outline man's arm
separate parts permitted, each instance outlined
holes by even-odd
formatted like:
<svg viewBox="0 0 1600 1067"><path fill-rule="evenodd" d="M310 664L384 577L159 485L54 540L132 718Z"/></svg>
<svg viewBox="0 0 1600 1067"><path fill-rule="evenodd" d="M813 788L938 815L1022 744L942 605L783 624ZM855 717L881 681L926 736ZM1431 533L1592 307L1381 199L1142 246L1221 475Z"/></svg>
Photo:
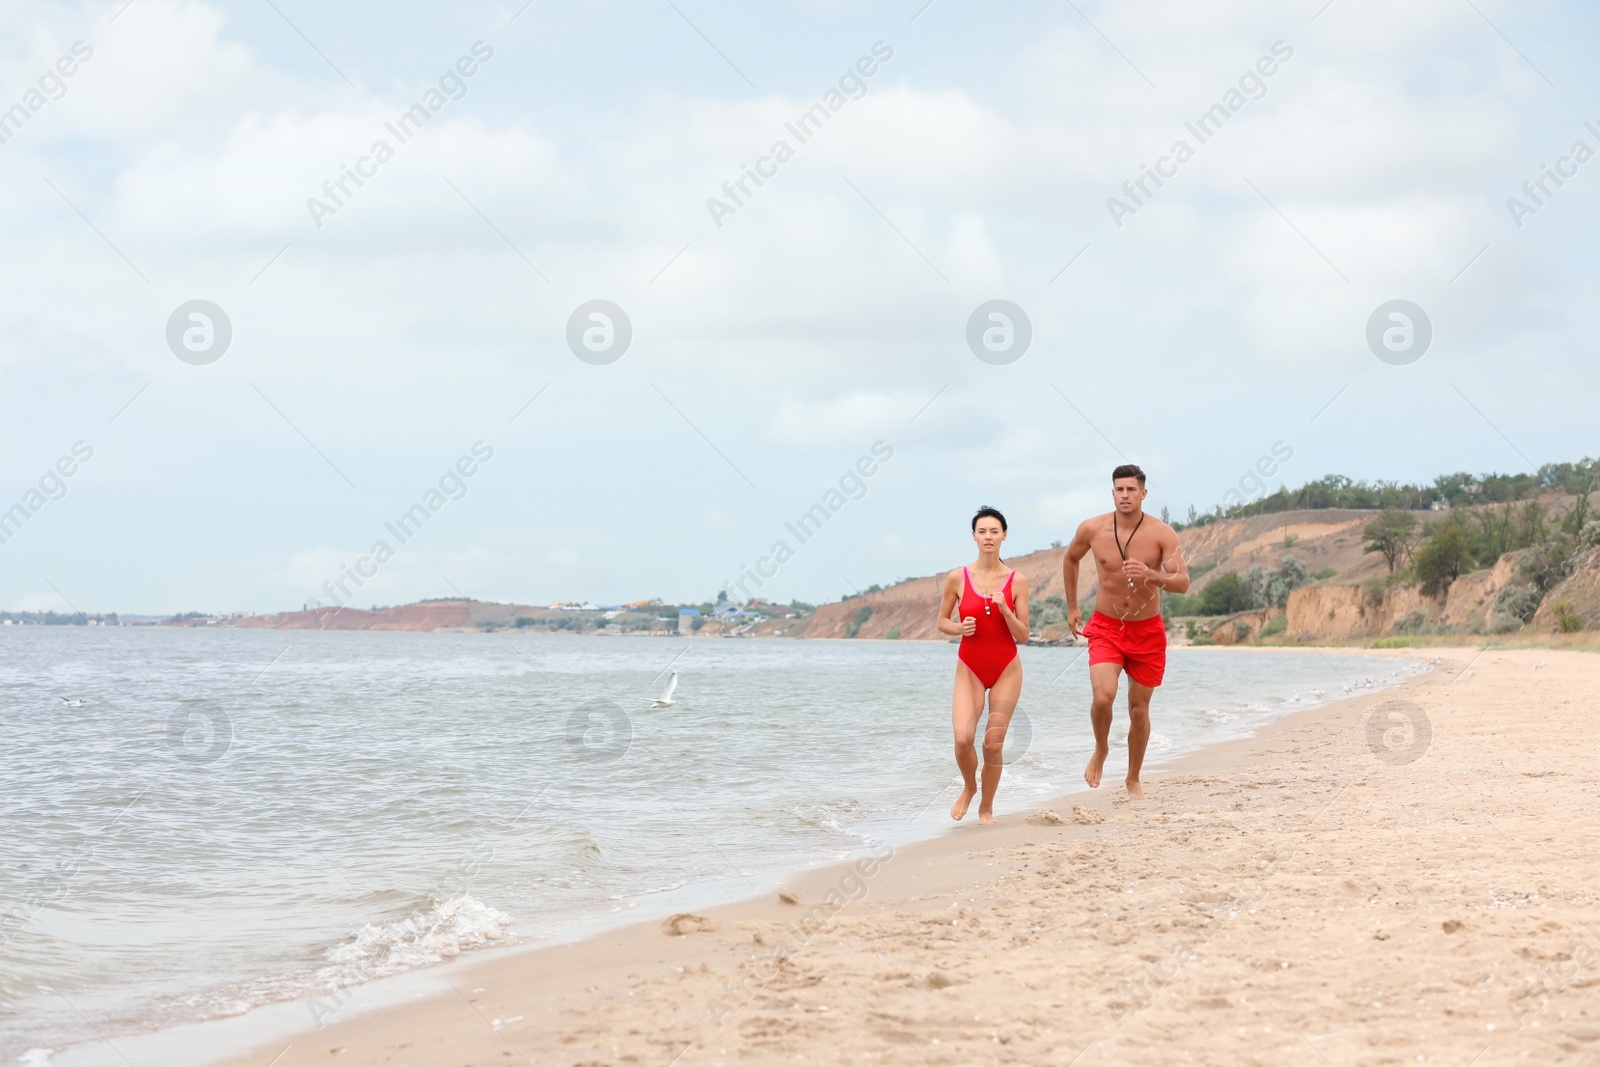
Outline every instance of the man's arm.
<svg viewBox="0 0 1600 1067"><path fill-rule="evenodd" d="M1090 549L1090 540L1087 532L1088 521L1080 525L1063 558L1063 590L1067 605L1067 620L1074 637L1079 637L1082 623L1077 593L1078 589L1080 563Z"/></svg>
<svg viewBox="0 0 1600 1067"><path fill-rule="evenodd" d="M1176 594L1186 593L1190 587L1190 579L1176 532L1168 526L1159 542L1162 552L1158 574L1154 575L1156 585L1165 592Z"/></svg>
<svg viewBox="0 0 1600 1067"><path fill-rule="evenodd" d="M1162 591L1177 594L1185 593L1190 588L1190 580L1176 533L1167 525L1157 533L1157 542L1160 552L1157 568L1152 569L1137 559L1126 559L1123 564L1123 571L1131 582L1144 582Z"/></svg>

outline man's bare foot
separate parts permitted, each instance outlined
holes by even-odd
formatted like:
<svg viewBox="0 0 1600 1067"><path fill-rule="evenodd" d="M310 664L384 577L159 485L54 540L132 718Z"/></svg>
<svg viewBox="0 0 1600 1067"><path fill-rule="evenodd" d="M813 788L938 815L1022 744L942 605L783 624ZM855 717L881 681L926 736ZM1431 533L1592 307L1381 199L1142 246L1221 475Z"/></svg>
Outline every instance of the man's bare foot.
<svg viewBox="0 0 1600 1067"><path fill-rule="evenodd" d="M1125 783L1131 800L1143 800L1144 796L1140 782L1136 779L1128 779Z"/></svg>
<svg viewBox="0 0 1600 1067"><path fill-rule="evenodd" d="M1086 767L1084 774L1085 781L1092 788L1097 788L1101 781L1103 765L1109 754L1109 748L1105 749L1097 749L1091 757Z"/></svg>
<svg viewBox="0 0 1600 1067"><path fill-rule="evenodd" d="M995 819L992 810L980 807L979 820L981 824L991 825L995 823Z"/></svg>
<svg viewBox="0 0 1600 1067"><path fill-rule="evenodd" d="M958 821L962 820L967 812L971 802L977 794L978 790L975 784L964 786L960 795L951 807L950 812L952 819Z"/></svg>

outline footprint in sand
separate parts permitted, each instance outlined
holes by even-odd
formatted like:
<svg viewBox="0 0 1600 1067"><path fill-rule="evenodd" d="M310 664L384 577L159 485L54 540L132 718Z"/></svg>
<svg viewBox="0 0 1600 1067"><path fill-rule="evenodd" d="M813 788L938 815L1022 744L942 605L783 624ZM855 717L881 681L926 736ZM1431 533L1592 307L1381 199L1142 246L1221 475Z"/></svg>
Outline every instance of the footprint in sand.
<svg viewBox="0 0 1600 1067"><path fill-rule="evenodd" d="M690 913L679 913L673 915L663 922L662 926L663 932L670 936L683 936L693 933L710 932L715 929L715 925L710 919Z"/></svg>

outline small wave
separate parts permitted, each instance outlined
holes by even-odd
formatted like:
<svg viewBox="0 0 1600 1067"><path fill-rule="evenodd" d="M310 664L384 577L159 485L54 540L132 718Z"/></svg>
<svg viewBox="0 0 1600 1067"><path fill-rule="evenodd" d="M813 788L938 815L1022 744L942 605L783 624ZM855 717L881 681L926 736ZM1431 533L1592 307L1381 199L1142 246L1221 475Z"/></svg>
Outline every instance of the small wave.
<svg viewBox="0 0 1600 1067"><path fill-rule="evenodd" d="M24 1052L17 1062L25 1067L46 1067L54 1053L54 1049L38 1048L31 1048Z"/></svg>
<svg viewBox="0 0 1600 1067"><path fill-rule="evenodd" d="M366 925L348 942L327 951L328 966L318 969L315 980L318 985L343 987L453 958L463 951L506 940L511 919L507 915L465 894L444 901L430 897L428 907L396 922Z"/></svg>
<svg viewBox="0 0 1600 1067"><path fill-rule="evenodd" d="M842 834L846 832L837 817L838 813L826 805L813 805L801 807L784 809L786 813L804 826L816 830Z"/></svg>

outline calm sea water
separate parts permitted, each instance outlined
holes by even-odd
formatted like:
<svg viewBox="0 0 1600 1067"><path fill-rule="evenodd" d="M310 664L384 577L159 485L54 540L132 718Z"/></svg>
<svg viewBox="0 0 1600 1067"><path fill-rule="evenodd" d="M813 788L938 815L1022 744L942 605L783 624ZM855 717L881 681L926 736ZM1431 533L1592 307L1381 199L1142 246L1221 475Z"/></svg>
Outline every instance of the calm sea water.
<svg viewBox="0 0 1600 1067"><path fill-rule="evenodd" d="M585 638L557 636L30 628L0 630L0 1062L49 1063L46 1053L341 988L448 959L478 947L547 941L612 914L620 920L660 895L742 896L798 868L834 860L875 840L901 842L945 829L955 780L948 733L953 644ZM1409 665L1326 653L1175 650L1155 710L1152 762L1234 736L1359 684L1390 685ZM1026 680L998 808L1013 812L1078 786L1089 748L1087 675L1081 648L1024 649ZM681 673L676 707L647 710L671 665ZM1124 765L1115 747L1106 779L1118 782Z"/></svg>

